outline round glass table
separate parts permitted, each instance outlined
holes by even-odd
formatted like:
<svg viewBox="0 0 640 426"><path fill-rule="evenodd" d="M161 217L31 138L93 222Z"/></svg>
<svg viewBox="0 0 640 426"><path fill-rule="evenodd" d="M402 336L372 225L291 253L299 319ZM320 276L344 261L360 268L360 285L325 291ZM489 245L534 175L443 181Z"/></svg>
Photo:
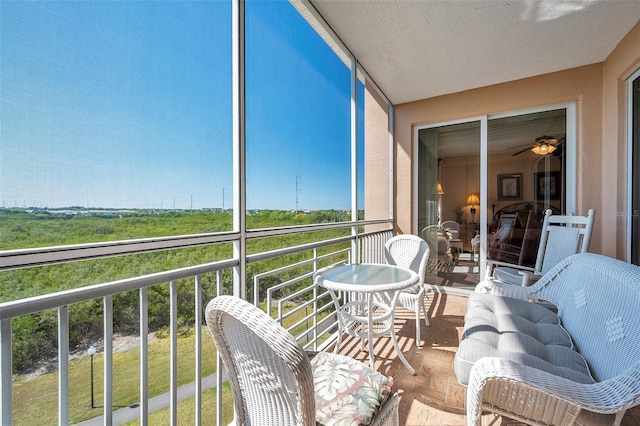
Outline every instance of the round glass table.
<svg viewBox="0 0 640 426"><path fill-rule="evenodd" d="M335 305L340 329L338 334L335 352L339 350L343 333L360 338L366 338L368 342L370 365L374 369L373 338L389 334L397 355L412 375L415 375L415 371L405 358L398 345L394 331L394 313L398 295L398 291L411 286L419 282L419 277L414 271L393 265L381 264L368 264L351 264L331 267L318 271L314 276L314 282L328 290ZM348 302L341 304L337 292L344 292L349 295Z"/></svg>

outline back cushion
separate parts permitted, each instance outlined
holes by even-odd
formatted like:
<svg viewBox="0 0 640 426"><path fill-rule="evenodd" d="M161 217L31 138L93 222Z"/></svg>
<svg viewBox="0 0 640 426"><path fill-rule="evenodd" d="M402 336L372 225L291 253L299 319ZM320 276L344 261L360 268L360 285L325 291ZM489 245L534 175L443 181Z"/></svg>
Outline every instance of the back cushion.
<svg viewBox="0 0 640 426"><path fill-rule="evenodd" d="M640 361L640 267L597 254L585 253L572 256L553 268L539 283L543 288L540 295L556 304L561 322L572 338L576 348L587 360L594 378L599 381L605 380L615 376Z"/></svg>

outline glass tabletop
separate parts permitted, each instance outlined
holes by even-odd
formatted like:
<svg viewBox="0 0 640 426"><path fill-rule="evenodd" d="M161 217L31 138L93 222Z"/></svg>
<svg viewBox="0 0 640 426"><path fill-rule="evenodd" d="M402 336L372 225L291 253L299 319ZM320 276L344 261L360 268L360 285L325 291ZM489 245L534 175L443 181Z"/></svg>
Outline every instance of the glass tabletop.
<svg viewBox="0 0 640 426"><path fill-rule="evenodd" d="M418 275L414 272L408 269L392 265L382 264L368 264L352 264L333 267L319 271L316 275L316 283L326 288L334 290L357 291L361 291L365 292L370 291L393 290L401 289L414 284L418 281Z"/></svg>

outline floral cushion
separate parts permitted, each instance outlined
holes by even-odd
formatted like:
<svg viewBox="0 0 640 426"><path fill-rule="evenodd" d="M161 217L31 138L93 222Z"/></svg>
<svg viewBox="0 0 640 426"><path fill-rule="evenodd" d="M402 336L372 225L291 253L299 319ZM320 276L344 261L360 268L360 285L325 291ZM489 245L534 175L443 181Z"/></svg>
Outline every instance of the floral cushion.
<svg viewBox="0 0 640 426"><path fill-rule="evenodd" d="M382 405L389 397L393 384L392 379L385 376L356 360L345 356L323 352L318 352L311 360L313 371L315 390L316 412L316 423L323 425L369 425L374 416Z"/></svg>

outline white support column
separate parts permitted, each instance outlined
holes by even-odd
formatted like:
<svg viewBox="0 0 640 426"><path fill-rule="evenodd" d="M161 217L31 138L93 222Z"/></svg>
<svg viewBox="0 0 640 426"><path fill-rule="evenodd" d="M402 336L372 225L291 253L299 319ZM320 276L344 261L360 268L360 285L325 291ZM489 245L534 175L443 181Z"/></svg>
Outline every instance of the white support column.
<svg viewBox="0 0 640 426"><path fill-rule="evenodd" d="M390 102L388 104L388 123L389 145L389 217L393 219L395 224L395 175L394 159L395 159L394 126L394 109Z"/></svg>
<svg viewBox="0 0 640 426"><path fill-rule="evenodd" d="M487 207L487 203L488 197L487 192L488 152L487 154L488 142L488 117L485 115L480 118L480 192L480 219L479 221L481 240L479 258L479 276L480 280L484 279L486 267L487 239L487 224L488 220Z"/></svg>
<svg viewBox="0 0 640 426"><path fill-rule="evenodd" d="M246 186L246 112L245 77L245 0L233 0L232 5L232 92L233 103L232 107L233 135L233 230L239 233L240 238L233 243L234 251L234 257L239 259L240 265L234 269L234 283L233 294L246 300Z"/></svg>
<svg viewBox="0 0 640 426"><path fill-rule="evenodd" d="M356 236L358 233L358 177L358 109L357 84L357 61L352 57L351 64L351 207L352 235ZM352 241L352 263L360 263L360 246L359 241L357 238Z"/></svg>

